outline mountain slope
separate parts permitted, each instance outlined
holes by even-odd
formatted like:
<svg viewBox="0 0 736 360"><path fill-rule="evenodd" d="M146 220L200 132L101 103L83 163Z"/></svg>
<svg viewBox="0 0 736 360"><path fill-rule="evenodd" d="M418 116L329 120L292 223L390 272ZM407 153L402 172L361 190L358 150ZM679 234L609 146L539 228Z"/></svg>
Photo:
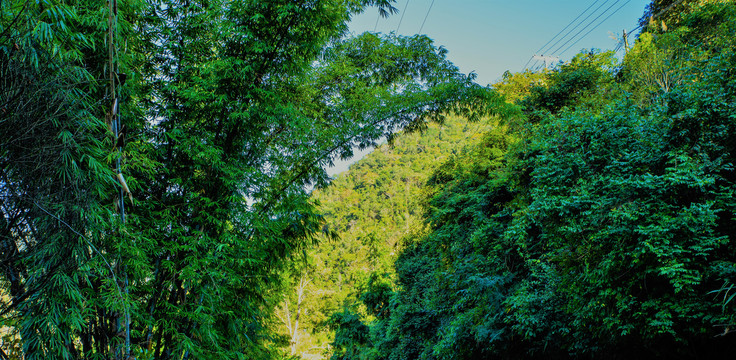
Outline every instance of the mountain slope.
<svg viewBox="0 0 736 360"><path fill-rule="evenodd" d="M422 200L425 196L422 189L429 176L443 163L463 155L463 149L480 140L482 134L491 127L487 122L471 123L464 119L448 118L442 126L433 124L421 133L403 134L394 139L391 145L384 144L350 167L349 171L339 174L329 187L315 191L312 197L318 201L327 222L325 230L336 233L338 237L333 239L325 238L308 255L307 265L292 270L292 297L281 304L280 313L284 315L277 325L295 347L295 353L305 358L319 356L333 340L328 324L331 314L353 305L371 278L380 279L391 286L393 275L393 265L400 250L402 238L423 228L422 221L423 213ZM302 324L294 337L294 320L285 321L285 314L294 312L298 302L299 284L308 281L302 292ZM285 306L288 300L291 307Z"/></svg>

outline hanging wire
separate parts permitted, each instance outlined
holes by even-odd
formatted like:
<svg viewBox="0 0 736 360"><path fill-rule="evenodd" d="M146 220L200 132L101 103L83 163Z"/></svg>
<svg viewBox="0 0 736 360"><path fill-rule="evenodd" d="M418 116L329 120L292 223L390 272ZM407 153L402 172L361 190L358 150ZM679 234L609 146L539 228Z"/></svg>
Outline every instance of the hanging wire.
<svg viewBox="0 0 736 360"><path fill-rule="evenodd" d="M548 45L563 32L567 29L590 9L597 3L601 0L596 0L582 12L574 19L571 21L561 30L553 37L550 40L537 50L537 53L541 53L544 48ZM580 22L582 23L584 20ZM578 25L576 27L580 25L578 23ZM573 27L573 29L571 31L575 29Z"/></svg>
<svg viewBox="0 0 736 360"><path fill-rule="evenodd" d="M581 17L587 13L591 8L597 4L601 0L596 0L579 14L571 21L561 30L546 43L536 51L536 54L541 54L545 48L561 34L573 24ZM565 39L565 38L582 24L603 6L609 0L605 0L605 1L589 14L555 42L555 43L550 46L550 49L557 45L561 41ZM526 63L523 68L527 69L534 56L533 54ZM532 64L532 69L534 66Z"/></svg>
<svg viewBox="0 0 736 360"><path fill-rule="evenodd" d="M620 10L632 0L627 0L625 3L610 14L604 19L586 33L572 44L563 51L561 52L563 53L567 52L570 49L576 44L580 41L586 37L593 31L601 25L606 21L612 16Z"/></svg>
<svg viewBox="0 0 736 360"><path fill-rule="evenodd" d="M420 35L421 33L432 8L434 4L435 0L432 0L432 1L426 14L420 27L419 31Z"/></svg>
<svg viewBox="0 0 736 360"><path fill-rule="evenodd" d="M523 67L523 69L527 69L529 64L530 64L534 57L534 55L532 55Z"/></svg>
<svg viewBox="0 0 736 360"><path fill-rule="evenodd" d="M655 19L668 11L675 6L682 2L684 0L677 0L665 8L661 10L651 17ZM573 31L588 18L593 14L589 14L586 18L581 21L578 25L573 28L561 38L557 40L558 41L549 48L553 48L555 46L570 33ZM596 27L600 26L600 25L631 1L629 0L607 17L600 23ZM636 31L644 27L640 24L630 31L626 32L627 37L631 35ZM591 32L596 28L594 28L590 30L584 36L563 51L563 53L567 51L579 41L587 36ZM526 63L523 68L527 69L533 58L532 55ZM579 15L578 14L578 18L589 9L600 0L596 0L596 1ZM616 52L620 50L623 45L622 43L619 43L614 51ZM606 4L607 0L597 8L593 13L601 7ZM607 12L607 10L598 16L598 18ZM587 25L584 29L578 32L579 33L586 29ZM563 44L560 48L564 46L567 44ZM575 36L568 41L568 42L572 40ZM569 23L565 28L569 27ZM594 19L591 23L595 21ZM545 47L543 45L542 49ZM532 64L532 69L534 66ZM541 50L536 51L540 52ZM548 43L552 41L550 40ZM559 34L554 37L559 35Z"/></svg>
<svg viewBox="0 0 736 360"><path fill-rule="evenodd" d="M618 43L616 47L615 47L613 51L615 53L613 54L618 53L619 49L620 51L623 45L623 39L622 41Z"/></svg>
<svg viewBox="0 0 736 360"><path fill-rule="evenodd" d="M400 27L403 20L405 13L406 15L406 10L408 7L409 1L411 0L407 0L407 1L401 15L400 20L396 29L397 34L398 32Z"/></svg>
<svg viewBox="0 0 736 360"><path fill-rule="evenodd" d="M580 23L570 30L561 38L548 48L546 52L551 53L549 55L556 54L559 49L565 46L582 32L588 29L589 26L594 22L601 16L607 12L611 7L612 7L621 0L616 0L616 1L596 17L585 25L579 31L578 29L582 24L586 22L589 18L597 13L599 9L608 4L608 1L605 1L599 5L596 9L582 20L581 19ZM553 51L551 50L554 48L562 41L567 38L567 40ZM578 30L578 32L568 38L569 34L576 30Z"/></svg>

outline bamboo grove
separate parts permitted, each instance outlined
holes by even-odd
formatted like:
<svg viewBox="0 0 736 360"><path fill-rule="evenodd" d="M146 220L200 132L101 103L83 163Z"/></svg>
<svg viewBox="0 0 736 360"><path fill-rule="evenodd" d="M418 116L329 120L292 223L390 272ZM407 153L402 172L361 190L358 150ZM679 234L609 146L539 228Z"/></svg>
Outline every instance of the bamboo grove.
<svg viewBox="0 0 736 360"><path fill-rule="evenodd" d="M377 6L384 15L397 12L389 0L245 0L57 1L3 0L0 4L0 228L3 346L0 358L47 359L270 359L279 353L267 324L281 298L281 270L296 259L322 229L323 220L305 189L328 183L323 167L402 128L421 128L453 111L472 118L482 115L498 97L460 73L426 37L364 35L347 36L346 21L369 6Z"/></svg>

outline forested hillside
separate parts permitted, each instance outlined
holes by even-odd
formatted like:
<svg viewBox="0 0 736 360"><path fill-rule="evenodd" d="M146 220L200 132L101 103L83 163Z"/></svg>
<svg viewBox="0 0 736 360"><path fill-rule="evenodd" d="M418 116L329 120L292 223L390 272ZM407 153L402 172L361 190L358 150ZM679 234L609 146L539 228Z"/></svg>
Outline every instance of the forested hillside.
<svg viewBox="0 0 736 360"><path fill-rule="evenodd" d="M736 352L736 302L734 296L736 277L736 176L734 172L736 121L736 6L728 1L676 1L679 10L656 19L652 17L675 2L655 1L643 18L644 30L621 63L610 52L586 51L549 73L507 73L497 87L520 111L503 119L508 126L491 129L473 149L449 160L427 180L423 204L425 231L410 232L395 263L396 286L368 280L359 295L365 307L339 313L333 359L515 359L554 358L605 359L657 358L668 359L718 358Z"/></svg>
<svg viewBox="0 0 736 360"><path fill-rule="evenodd" d="M325 230L335 234L337 238L323 237L315 248L308 252L308 259L305 264L295 266L287 275L291 280L284 300L277 312L278 321L275 326L283 332L295 355L322 357L334 335L331 317L344 309L357 309L357 298L365 284L381 284L391 287L394 280L393 264L401 248L400 240L407 235L423 230L422 211L423 187L430 175L445 162L464 153L464 149L477 142L491 126L489 119L471 123L464 119L451 117L443 121L442 125L433 124L420 133L400 134L389 144L381 145L363 159L350 167L349 171L338 175L329 187L315 191L311 196L321 204L319 209L325 218ZM297 324L296 316L302 320Z"/></svg>

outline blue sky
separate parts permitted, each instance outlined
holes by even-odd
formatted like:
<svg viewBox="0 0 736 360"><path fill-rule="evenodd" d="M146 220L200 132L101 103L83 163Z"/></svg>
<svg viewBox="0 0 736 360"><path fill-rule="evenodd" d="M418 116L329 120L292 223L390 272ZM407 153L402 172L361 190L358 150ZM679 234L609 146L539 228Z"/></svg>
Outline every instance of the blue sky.
<svg viewBox="0 0 736 360"><path fill-rule="evenodd" d="M520 71L532 55L582 13L581 17L559 36L565 38L547 53L559 49L555 54L563 61L568 60L582 49L596 48L605 50L615 48L618 41L611 38L611 33L620 39L625 28L628 32L634 29L649 0L570 0L566 1L536 0L435 0L427 17L432 0L397 0L394 5L401 12L386 19L378 19L378 10L373 8L354 18L351 24L351 30L357 33L368 31L390 32L398 30L398 34L409 35L418 33L426 16L426 21L421 31L449 50L449 58L464 72L476 71L478 77L477 81L483 85L496 81L505 70ZM580 27L570 32L579 23ZM562 46L570 38L574 39ZM554 44L556 39L547 48Z"/></svg>
<svg viewBox="0 0 736 360"><path fill-rule="evenodd" d="M541 0L443 0L429 0L397 0L394 5L401 12L386 18L379 18L377 9L373 8L354 18L350 25L351 31L357 34L367 31L389 32L396 31L403 35L414 35L420 30L449 51L448 58L465 73L476 72L478 84L486 85L497 81L506 70L513 72L521 71L533 55L557 55L561 61L568 61L582 49L592 49L610 50L615 49L625 29L628 33L636 28L649 0L571 0L563 1ZM332 176L343 171L373 149L357 151L352 159L336 162L336 166L327 169ZM542 62L531 61L528 66L539 66Z"/></svg>

